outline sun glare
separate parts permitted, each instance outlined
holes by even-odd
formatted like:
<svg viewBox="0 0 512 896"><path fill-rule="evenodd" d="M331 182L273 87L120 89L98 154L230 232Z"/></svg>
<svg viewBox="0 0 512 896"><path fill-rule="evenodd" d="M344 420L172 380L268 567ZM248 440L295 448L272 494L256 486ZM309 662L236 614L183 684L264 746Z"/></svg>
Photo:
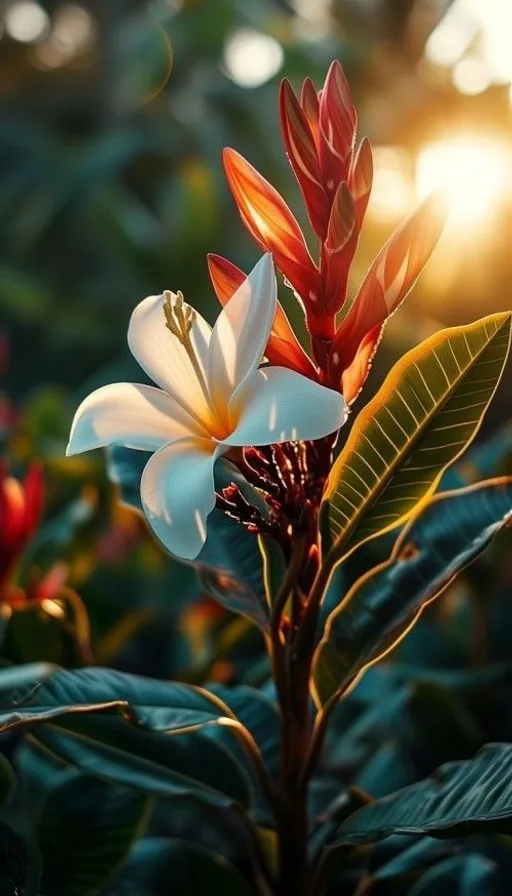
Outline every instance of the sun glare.
<svg viewBox="0 0 512 896"><path fill-rule="evenodd" d="M472 229L479 224L485 224L496 203L506 196L510 189L511 162L509 149L497 141L483 140L469 136L428 144L419 155L416 167L416 187L419 198L423 198L436 188L441 188L450 205L450 223L458 228Z"/></svg>

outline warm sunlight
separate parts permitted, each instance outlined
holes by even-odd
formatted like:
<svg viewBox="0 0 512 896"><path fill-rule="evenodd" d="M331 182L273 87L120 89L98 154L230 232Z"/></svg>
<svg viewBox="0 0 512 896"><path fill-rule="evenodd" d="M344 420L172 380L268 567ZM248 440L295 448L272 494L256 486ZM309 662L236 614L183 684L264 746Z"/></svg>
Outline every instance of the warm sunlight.
<svg viewBox="0 0 512 896"><path fill-rule="evenodd" d="M459 228L473 228L479 224L484 224L487 216L494 206L510 188L510 153L507 147L501 143L468 135L427 145L419 154L416 167L416 187L419 198L423 198L436 188L441 186L451 206L450 221Z"/></svg>

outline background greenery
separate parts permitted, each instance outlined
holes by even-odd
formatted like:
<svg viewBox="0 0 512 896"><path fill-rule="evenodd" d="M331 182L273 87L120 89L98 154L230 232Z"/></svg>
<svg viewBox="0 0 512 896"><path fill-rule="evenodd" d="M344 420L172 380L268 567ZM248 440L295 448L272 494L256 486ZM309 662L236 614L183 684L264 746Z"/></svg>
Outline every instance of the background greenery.
<svg viewBox="0 0 512 896"><path fill-rule="evenodd" d="M297 194L281 145L276 105L278 80L286 74L296 86L307 74L320 84L333 57L343 61L360 110L360 133L367 133L377 148L376 194L354 269L354 286L386 236L416 201L414 168L425 146L449 133L489 134L509 149L511 114L506 80L471 96L456 88L451 67L434 67L425 56L425 43L450 4L425 0L158 0L80 0L80 4L38 0L40 30L28 40L12 12L23 0L0 0L0 277L2 391L0 409L3 455L20 476L32 456L44 460L48 495L45 521L20 573L65 559L70 579L89 611L95 663L158 677L265 684L268 672L257 630L218 608L190 569L163 556L136 515L119 507L100 456L63 458L72 413L81 397L101 383L142 376L126 348L126 327L132 307L147 294L178 287L212 322L217 312L204 261L207 251L222 253L247 270L258 254L242 226L222 176L221 147L235 146L284 192L301 220ZM488 740L509 740L512 728L510 713L510 540L505 533L491 550L431 608L389 661L373 669L340 709L315 792L315 808L339 818L339 779L379 796L430 773L443 761L467 758ZM440 327L509 307L512 264L507 236L511 221L509 186L504 182L481 216L467 228L449 228L422 281L389 326L367 389L368 399L393 361L406 349ZM459 881L480 882L496 861L506 882L510 867L510 841L481 838L445 846L444 841L391 839L373 848L370 859L376 892L412 892L420 870L442 867L443 880L458 881L461 895L476 892ZM82 660L61 621L40 610L16 614L4 622L2 664L43 661L78 667ZM48 827L41 847L49 896L77 869L71 850L69 874L53 863L70 820L64 810L78 789L91 795L82 810L86 825L102 795L83 787L73 771L51 791L57 828ZM446 488L511 470L509 428L449 476ZM197 820L179 807L160 807L152 821L151 836L195 835ZM486 422L483 439L508 422L510 367ZM141 801L118 791L107 794L113 818L140 818ZM28 750L17 760L29 788L47 773ZM138 846L142 865L156 864L159 844L147 839ZM128 850L131 830L111 846L111 864ZM249 50L255 34L271 40L252 63ZM355 556L346 572L349 584L368 563ZM233 63L233 41L241 36L243 65ZM234 846L231 858L241 870L248 858ZM261 84L244 87L244 80L259 67ZM483 171L467 175L469 196ZM437 893L435 879L413 893ZM234 844L236 824L226 817L225 826ZM283 299L299 325L297 313L283 288ZM318 825L324 835L329 815Z"/></svg>

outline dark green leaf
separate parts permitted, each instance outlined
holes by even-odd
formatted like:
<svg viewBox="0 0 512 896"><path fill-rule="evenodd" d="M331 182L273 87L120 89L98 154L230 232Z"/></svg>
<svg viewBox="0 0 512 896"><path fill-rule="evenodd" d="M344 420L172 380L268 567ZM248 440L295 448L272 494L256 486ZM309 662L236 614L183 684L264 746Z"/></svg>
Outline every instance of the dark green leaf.
<svg viewBox="0 0 512 896"><path fill-rule="evenodd" d="M186 792L188 788L201 793L205 786L214 790L204 798L223 801L234 799L245 804L250 800L247 778L237 761L219 744L200 738L197 746L191 747L198 735L184 737L184 733L217 723L230 712L206 691L187 685L161 682L106 669L85 669L74 671L59 670L39 685L13 690L3 697L4 712L0 714L0 730L39 722L54 722L67 731L58 736L43 726L35 735L58 755L90 772L151 793L169 794ZM105 712L117 717L104 717ZM170 732L181 737L169 737Z"/></svg>
<svg viewBox="0 0 512 896"><path fill-rule="evenodd" d="M471 761L448 763L440 767L431 777L375 801L357 812L344 822L338 833L338 843L363 843L381 839L393 833L411 834L420 833L443 837L468 835L478 831L509 833L512 827L512 746L507 744L490 744L481 749Z"/></svg>
<svg viewBox="0 0 512 896"><path fill-rule="evenodd" d="M366 666L380 657L407 631L426 605L446 587L458 572L478 556L494 536L508 521L512 512L512 479L500 479L435 497L404 529L396 543L390 559L360 579L329 618L322 641L317 651L314 670L315 687L319 702L323 703L341 687L345 685Z"/></svg>
<svg viewBox="0 0 512 896"><path fill-rule="evenodd" d="M233 756L221 745L199 734L183 735L177 738L133 728L118 719L105 716L76 717L60 721L58 726L45 724L37 728L31 735L57 756L93 775L139 790L150 795L165 797L183 796L218 806L227 806L237 802L245 806L250 805L252 796L247 775Z"/></svg>
<svg viewBox="0 0 512 896"><path fill-rule="evenodd" d="M119 713L127 720L147 730L169 733L177 733L215 723L226 714L216 701L208 696L208 692L187 684L162 682L109 669L91 668L72 671L60 670L37 686L10 695L13 708L0 713L0 732L22 724L54 720L62 716L103 711Z"/></svg>
<svg viewBox="0 0 512 896"><path fill-rule="evenodd" d="M39 826L39 847L41 852L43 869L42 891L53 896L95 896L114 873L127 854L143 823L147 801L145 797L134 791L112 785L74 771L52 789L46 801Z"/></svg>
<svg viewBox="0 0 512 896"><path fill-rule="evenodd" d="M196 561L201 581L206 588L219 603L231 611L248 617L264 631L268 628L268 609L263 578L263 565L256 536L228 518L221 511L215 510L209 516L207 541Z"/></svg>
<svg viewBox="0 0 512 896"><path fill-rule="evenodd" d="M250 896L255 893L251 886L226 859L212 851L179 839L161 838L154 837L141 840L134 849L119 880L107 890L105 896L170 896L170 894L209 894L209 896Z"/></svg>
<svg viewBox="0 0 512 896"><path fill-rule="evenodd" d="M483 896L496 892L492 886L492 880L495 875L496 867L490 860L477 854L469 854L454 857L448 859L426 872L410 891L408 896ZM491 889L486 888L491 884Z"/></svg>

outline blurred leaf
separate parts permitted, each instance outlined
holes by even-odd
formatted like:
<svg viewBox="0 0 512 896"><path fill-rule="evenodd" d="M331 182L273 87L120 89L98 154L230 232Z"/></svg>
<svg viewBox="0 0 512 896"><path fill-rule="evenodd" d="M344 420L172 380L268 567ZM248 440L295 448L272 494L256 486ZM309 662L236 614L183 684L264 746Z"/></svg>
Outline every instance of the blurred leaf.
<svg viewBox="0 0 512 896"><path fill-rule="evenodd" d="M441 487L446 490L468 485L496 475L508 475L512 473L512 425L507 424L494 435L482 443L475 446L460 460L446 471L442 478Z"/></svg>
<svg viewBox="0 0 512 896"><path fill-rule="evenodd" d="M172 893L209 894L213 896L251 896L255 891L233 866L222 856L200 846L182 840L159 837L151 837L138 842L130 856L119 880L106 890L105 896L168 896Z"/></svg>
<svg viewBox="0 0 512 896"><path fill-rule="evenodd" d="M139 833L146 807L145 797L133 791L116 787L98 779L74 772L50 791L39 825L39 847L41 851L43 868L42 891L57 896L94 896L103 891L103 885L114 873L126 856L132 843Z"/></svg>
<svg viewBox="0 0 512 896"><path fill-rule="evenodd" d="M443 472L460 454L476 433L499 380L508 353L512 316L505 313L492 316L471 325L439 332L403 357L394 367L376 396L357 417L347 442L331 472L326 492L330 505L331 527L335 543L331 553L339 559L361 543L405 521L421 501L434 490Z"/></svg>
<svg viewBox="0 0 512 896"><path fill-rule="evenodd" d="M409 896L484 896L492 896L493 893L497 893L492 884L496 869L495 865L485 857L477 854L469 854L455 857L448 859L426 872L409 892Z"/></svg>
<svg viewBox="0 0 512 896"><path fill-rule="evenodd" d="M409 522L397 541L390 559L360 579L329 618L322 640L317 650L314 669L315 691L319 702L324 703L340 688L344 686L368 664L375 661L393 646L412 625L427 603L432 600L450 583L460 570L473 561L508 521L512 513L512 480L504 478L437 496Z"/></svg>
<svg viewBox="0 0 512 896"><path fill-rule="evenodd" d="M469 761L448 763L440 767L431 777L375 801L357 812L345 821L338 833L338 843L368 843L396 833L409 834L426 833L431 836L448 837L471 834L480 831L510 833L512 813L512 746L505 744L487 744Z"/></svg>

